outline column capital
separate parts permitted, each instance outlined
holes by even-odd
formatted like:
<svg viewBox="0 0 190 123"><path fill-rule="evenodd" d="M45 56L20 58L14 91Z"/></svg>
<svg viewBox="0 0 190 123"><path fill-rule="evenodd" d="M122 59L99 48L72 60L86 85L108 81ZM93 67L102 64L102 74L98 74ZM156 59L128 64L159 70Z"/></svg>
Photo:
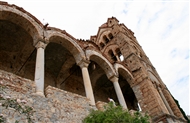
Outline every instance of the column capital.
<svg viewBox="0 0 190 123"><path fill-rule="evenodd" d="M120 79L116 76L112 76L112 77L108 79L112 82L118 82L118 79Z"/></svg>
<svg viewBox="0 0 190 123"><path fill-rule="evenodd" d="M87 68L90 63L90 61L86 60L81 60L78 64L79 67L80 65L81 69L85 67Z"/></svg>
<svg viewBox="0 0 190 123"><path fill-rule="evenodd" d="M44 48L48 45L44 42L40 41L39 40L35 46L37 49L40 48L46 49Z"/></svg>

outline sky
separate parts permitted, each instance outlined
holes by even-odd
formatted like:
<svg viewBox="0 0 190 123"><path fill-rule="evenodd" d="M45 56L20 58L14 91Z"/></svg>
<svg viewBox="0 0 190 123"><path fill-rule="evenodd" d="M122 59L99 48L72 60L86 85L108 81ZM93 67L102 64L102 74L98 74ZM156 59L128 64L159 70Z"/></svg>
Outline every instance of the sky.
<svg viewBox="0 0 190 123"><path fill-rule="evenodd" d="M139 0L71 0L5 0L6 2L20 6L40 20L44 24L49 23L49 26L58 28L66 31L73 36L78 39L90 39L90 35L96 35L99 27L104 23L107 22L107 18L114 16L121 22L119 23L124 23L127 27L133 31L139 43L142 47L148 57L156 69L161 78L168 88L173 96L178 100L181 107L182 107L186 114L190 115L190 109L189 74L189 55L190 51L189 36L189 0L162 0L145 0L147 1Z"/></svg>

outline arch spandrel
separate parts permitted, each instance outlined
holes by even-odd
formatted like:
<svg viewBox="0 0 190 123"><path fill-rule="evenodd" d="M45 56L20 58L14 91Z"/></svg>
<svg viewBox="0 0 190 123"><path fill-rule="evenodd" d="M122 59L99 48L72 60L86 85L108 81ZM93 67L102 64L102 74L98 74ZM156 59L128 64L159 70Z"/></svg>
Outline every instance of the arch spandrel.
<svg viewBox="0 0 190 123"><path fill-rule="evenodd" d="M47 31L47 38L46 36L47 41L57 43L61 45L69 51L73 56L74 57L77 64L82 60L86 60L85 54L81 47L80 47L75 40L68 36L64 34L59 32L60 31L49 30L51 31Z"/></svg>
<svg viewBox="0 0 190 123"><path fill-rule="evenodd" d="M93 50L86 50L86 56L88 60L91 60L96 62L105 72L108 79L112 78L110 77L116 76L116 73L112 64L103 56L98 52L97 52Z"/></svg>
<svg viewBox="0 0 190 123"><path fill-rule="evenodd" d="M25 10L18 7L14 5L14 7L11 6L7 4L8 5L0 5L0 20L9 21L15 24L20 26L21 27L29 33L33 39L33 44L36 44L39 39L43 39L43 24L37 19L29 13L25 11Z"/></svg>

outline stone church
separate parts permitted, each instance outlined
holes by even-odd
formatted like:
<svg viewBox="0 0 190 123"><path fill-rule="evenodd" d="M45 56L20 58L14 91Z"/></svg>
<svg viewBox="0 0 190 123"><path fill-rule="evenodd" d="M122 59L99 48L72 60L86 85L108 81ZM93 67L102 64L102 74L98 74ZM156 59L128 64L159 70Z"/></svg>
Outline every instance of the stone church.
<svg viewBox="0 0 190 123"><path fill-rule="evenodd" d="M153 122L158 123L181 123L186 121L174 99L149 59L145 53L131 30L121 23L114 17L108 18L106 22L99 27L96 35L91 36L89 40L85 40L77 39L64 30L44 25L34 16L22 8L15 5L11 5L5 2L0 2L0 81L9 88L8 93L12 98L23 98L27 100L29 105L33 106L37 113L35 116L35 121L40 123L47 122L81 122L83 117L88 114L89 109L95 107L97 103L108 103L108 97L113 99L116 103L121 105L124 109L146 112L151 116ZM10 121L14 121L14 118L9 118ZM1 109L0 113L4 113Z"/></svg>

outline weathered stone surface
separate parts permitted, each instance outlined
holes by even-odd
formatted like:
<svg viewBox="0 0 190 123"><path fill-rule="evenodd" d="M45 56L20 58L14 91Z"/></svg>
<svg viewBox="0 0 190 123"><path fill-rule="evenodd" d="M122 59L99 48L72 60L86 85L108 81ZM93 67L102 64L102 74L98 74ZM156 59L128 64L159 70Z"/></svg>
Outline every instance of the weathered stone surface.
<svg viewBox="0 0 190 123"><path fill-rule="evenodd" d="M49 86L46 89L46 97L38 96L40 95L35 94L35 89L34 82L30 80L24 79L20 77L4 71L0 71L0 82L2 83L1 87L2 86L6 85L6 88L3 90L7 93L2 94L5 96L10 96L11 99L18 99L25 100L28 102L25 104L33 108L35 112L33 116L34 122L53 123L80 123L89 113L89 111L95 107L90 106L90 100L85 97L69 92L62 90ZM0 106L0 114L2 114L7 118L7 122L14 122L17 120L21 122L19 123L25 123L26 121L26 116L17 112L14 111L16 110L11 108L5 109L4 107ZM21 90L20 86L22 86Z"/></svg>
<svg viewBox="0 0 190 123"><path fill-rule="evenodd" d="M6 94L16 99L17 98L27 100L28 105L32 106L36 111L34 118L36 122L81 122L81 120L88 112L91 107L88 101L84 96L91 97L92 102L92 96L88 96L89 91L85 91L87 86L84 86L84 81L83 74L79 66L81 62L88 61L88 71L92 86L93 93L90 92L91 95L94 93L95 102L101 101L104 102L108 102L106 98L110 97L114 99L116 103L120 103L118 97L122 97L121 93L116 95L113 83L109 80L114 77L118 77L118 82L122 92L125 102L128 106L129 110L139 110L138 104L139 104L143 112L149 112L150 115L155 122L170 122L171 117L177 121L183 122L183 116L168 90L166 92L165 86L158 74L136 39L133 32L124 25L120 23L115 17L108 18L107 22L100 26L97 35L91 36L90 40L77 39L65 31L54 27L49 27L48 24L44 25L36 18L22 8L15 5L10 5L5 2L0 2L0 70L5 70L0 72L0 81L7 86ZM39 61L36 59L37 53L36 47L39 42L43 42L46 46L44 52L45 55L40 56L45 62L38 66ZM22 116L20 117L12 112L8 109L1 109L0 111L9 116L9 122L13 122L13 120L18 119L23 122L25 122ZM43 85L47 88L45 92L46 97L39 96L35 93L41 87L39 92L43 93L44 90ZM165 96L166 101L171 109L169 113L163 100ZM35 70L40 67L42 67L40 72L35 75ZM157 89L160 88L163 93L162 99ZM39 77L43 81L38 82ZM45 77L42 72L44 70ZM35 78L35 82L31 81Z"/></svg>

